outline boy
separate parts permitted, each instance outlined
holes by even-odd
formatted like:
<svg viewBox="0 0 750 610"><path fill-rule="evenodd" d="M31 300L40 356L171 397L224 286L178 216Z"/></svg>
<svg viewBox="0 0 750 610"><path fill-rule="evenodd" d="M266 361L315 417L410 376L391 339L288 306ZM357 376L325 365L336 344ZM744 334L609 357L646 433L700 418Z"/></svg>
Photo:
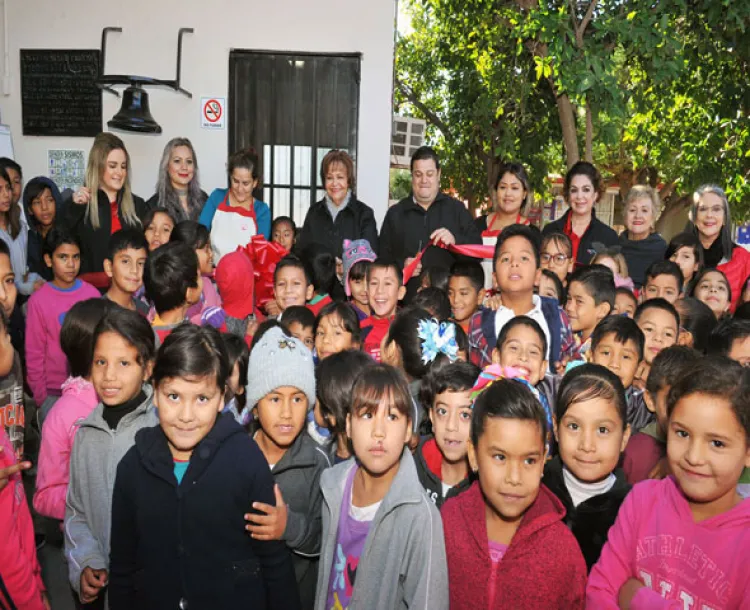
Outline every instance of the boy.
<svg viewBox="0 0 750 610"><path fill-rule="evenodd" d="M123 229L114 233L110 238L109 249L103 264L104 271L111 280L110 287L104 296L110 300L127 309L134 310L142 315L147 316L149 312L148 304L134 296L143 284L143 271L148 254L148 244L141 231L133 229Z"/></svg>
<svg viewBox="0 0 750 610"><path fill-rule="evenodd" d="M314 289L314 293L307 306L316 317L324 306L333 301L330 295L333 285L336 280L336 262L334 256L327 252L321 252L313 253L308 249L312 278L312 282Z"/></svg>
<svg viewBox="0 0 750 610"><path fill-rule="evenodd" d="M448 295L454 320L467 332L471 318L480 307L485 295L484 284L484 271L479 261L459 261L452 266L448 287Z"/></svg>
<svg viewBox="0 0 750 610"><path fill-rule="evenodd" d="M27 379L35 400L40 407L41 424L44 418L61 394L61 386L67 377L67 361L60 346L60 332L65 313L77 302L91 298L100 298L100 293L91 285L77 278L80 267L80 244L77 237L62 229L55 227L48 232L43 245L43 257L47 266L52 270L53 278L33 294L28 301L25 349L27 368Z"/></svg>
<svg viewBox="0 0 750 610"><path fill-rule="evenodd" d="M623 466L628 482L634 484L648 478L662 478L666 473L657 468L666 454L667 412L667 397L672 385L683 373L700 360L701 354L696 350L683 346L672 346L659 353L654 360L643 395L647 407L656 419L630 438L624 453Z"/></svg>
<svg viewBox="0 0 750 610"><path fill-rule="evenodd" d="M197 256L194 250L184 243L176 242L169 242L152 251L146 262L143 278L147 296L153 304L157 314L152 323L157 340L157 348L161 344L171 331L186 319L187 310L200 299L202 288L202 277L199 272Z"/></svg>
<svg viewBox="0 0 750 610"><path fill-rule="evenodd" d="M712 332L708 346L708 354L718 354L726 356L738 362L745 367L750 366L750 320L728 318L719 322Z"/></svg>
<svg viewBox="0 0 750 610"><path fill-rule="evenodd" d="M591 335L598 324L610 314L614 306L616 289L612 272L604 266L594 264L577 270L570 276L565 307L571 326L579 341L579 353L586 361L590 361Z"/></svg>
<svg viewBox="0 0 750 610"><path fill-rule="evenodd" d="M418 477L429 498L440 508L444 501L459 494L470 486L471 480L467 455L472 412L471 391L480 372L477 366L465 362L457 361L441 367L433 373L429 374L422 380L419 399L421 403L429 408L429 416L434 435L422 438L414 454Z"/></svg>
<svg viewBox="0 0 750 610"><path fill-rule="evenodd" d="M632 291L625 287L620 287L616 289L615 304L612 313L616 315L623 315L632 319L636 310L638 305L638 301Z"/></svg>
<svg viewBox="0 0 750 610"><path fill-rule="evenodd" d="M662 350L675 344L679 333L680 323L679 315L673 305L661 298L654 298L644 302L639 306L634 315L634 319L645 336L643 360L637 369L634 381L636 388L643 390L645 388L650 366L658 353Z"/></svg>
<svg viewBox="0 0 750 610"><path fill-rule="evenodd" d="M269 314L275 308L277 316L287 308L293 306L304 306L313 296L314 289L309 271L300 259L292 255L288 255L280 260L274 271L274 303L275 307L269 310Z"/></svg>
<svg viewBox="0 0 750 610"><path fill-rule="evenodd" d="M315 315L309 307L299 306L293 306L287 308L281 315L279 321L287 327L292 336L300 340L312 352L314 345L314 340L313 329L315 325Z"/></svg>
<svg viewBox="0 0 750 610"><path fill-rule="evenodd" d="M362 349L380 363L380 347L383 339L388 332L390 324L396 313L398 302L406 295L406 289L403 283L403 272L397 264L378 259L370 264L367 271L368 298L371 314L360 323L361 330Z"/></svg>
<svg viewBox="0 0 750 610"><path fill-rule="evenodd" d="M553 371L563 362L576 359L577 352L568 317L556 300L534 295L534 287L541 276L538 232L528 227L520 225L510 225L498 236L493 262L495 280L502 294L502 305L495 311L487 309L477 311L472 317L469 324L469 357L475 365L483 367L491 363L491 355L496 343L498 333L509 320L518 315L527 315L538 323L547 338L548 346L545 357Z"/></svg>
<svg viewBox="0 0 750 610"><path fill-rule="evenodd" d="M644 285L641 290L640 296L641 302L654 298L663 298L673 305L680 296L684 280L683 274L680 268L676 263L669 260L663 260L652 263L646 271L646 280Z"/></svg>

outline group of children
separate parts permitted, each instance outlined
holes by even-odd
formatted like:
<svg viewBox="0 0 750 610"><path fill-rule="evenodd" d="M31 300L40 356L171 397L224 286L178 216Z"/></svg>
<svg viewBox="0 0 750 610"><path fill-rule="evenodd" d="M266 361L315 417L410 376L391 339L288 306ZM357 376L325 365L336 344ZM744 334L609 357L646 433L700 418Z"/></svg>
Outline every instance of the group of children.
<svg viewBox="0 0 750 610"><path fill-rule="evenodd" d="M284 256L274 269L272 301L258 304L252 267L245 252L226 253L214 271L210 235L199 223L185 221L142 233L127 228L113 233L104 267L111 285L104 295L78 278L80 243L60 228L46 234L43 253L53 278L28 300L25 340L26 375L44 421L33 505L39 514L58 520L63 528L70 584L77 604L85 608L310 608L332 610L348 608L739 608L750 605L750 590L743 575L748 556L750 504L743 500L750 453L750 321L729 314L720 276L689 261L678 242L668 261L653 264L637 297L616 252L600 252L591 264L574 270L568 237L510 225L498 236L492 263L494 291L487 291L481 262L461 259L449 270L425 269L421 289L408 307L398 309L405 292L402 268L377 256L365 239L345 243L340 277L331 255ZM9 395L0 461L0 509L10 534L0 546L0 607L48 608L20 474L23 445L22 372L8 332L16 303L9 254L0 241L0 374ZM277 218L270 234L286 249L293 249L293 222ZM697 298L684 298L686 281Z"/></svg>

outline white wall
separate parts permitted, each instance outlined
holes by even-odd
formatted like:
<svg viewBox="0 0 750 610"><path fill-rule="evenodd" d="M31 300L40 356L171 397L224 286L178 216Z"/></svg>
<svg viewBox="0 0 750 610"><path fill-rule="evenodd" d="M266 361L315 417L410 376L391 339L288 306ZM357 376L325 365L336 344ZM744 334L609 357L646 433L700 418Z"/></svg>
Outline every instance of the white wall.
<svg viewBox="0 0 750 610"><path fill-rule="evenodd" d="M159 137L119 133L133 158L132 191L146 199L153 194L158 164L165 144L171 137L184 136L191 138L199 159L202 187L209 193L213 188L226 186L225 166L228 130L212 131L200 128L200 96L228 96L229 49L296 51L328 53L362 52L357 180L359 197L373 207L380 222L387 211L392 95L394 29L397 0L133 0L110 2L98 0L6 0L10 53L10 95L0 95L1 122L11 125L16 159L23 167L26 178L45 173L48 148L76 148L88 151L93 139L22 136L19 63L19 48L99 48L103 26L123 27L123 32L109 34L105 72L112 74L135 74L167 79L174 78L178 28L191 26L196 31L183 37L182 87L193 93L192 100L168 90L149 89L151 112L164 131ZM103 129L119 108L121 99L103 92Z"/></svg>

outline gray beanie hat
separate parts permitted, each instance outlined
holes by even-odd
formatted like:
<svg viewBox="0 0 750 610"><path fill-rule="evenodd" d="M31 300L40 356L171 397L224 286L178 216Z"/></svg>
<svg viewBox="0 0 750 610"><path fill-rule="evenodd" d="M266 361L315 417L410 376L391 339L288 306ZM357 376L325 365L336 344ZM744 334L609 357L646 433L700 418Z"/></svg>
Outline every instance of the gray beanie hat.
<svg viewBox="0 0 750 610"><path fill-rule="evenodd" d="M251 351L248 367L248 383L246 387L247 405L251 409L265 396L277 388L286 386L298 388L307 396L310 409L314 406L316 399L316 391L313 360L311 351L298 339L287 336L279 327L273 327L266 332Z"/></svg>

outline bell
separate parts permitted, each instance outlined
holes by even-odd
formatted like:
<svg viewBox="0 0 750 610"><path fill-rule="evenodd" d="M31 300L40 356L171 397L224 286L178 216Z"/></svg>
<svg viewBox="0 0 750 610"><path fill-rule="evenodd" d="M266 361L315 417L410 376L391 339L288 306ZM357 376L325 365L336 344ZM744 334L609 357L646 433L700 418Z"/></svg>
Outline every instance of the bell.
<svg viewBox="0 0 750 610"><path fill-rule="evenodd" d="M109 128L119 130L139 133L158 134L162 133L162 128L153 118L149 110L148 93L139 86L131 86L124 90L122 105L120 111L107 123Z"/></svg>

